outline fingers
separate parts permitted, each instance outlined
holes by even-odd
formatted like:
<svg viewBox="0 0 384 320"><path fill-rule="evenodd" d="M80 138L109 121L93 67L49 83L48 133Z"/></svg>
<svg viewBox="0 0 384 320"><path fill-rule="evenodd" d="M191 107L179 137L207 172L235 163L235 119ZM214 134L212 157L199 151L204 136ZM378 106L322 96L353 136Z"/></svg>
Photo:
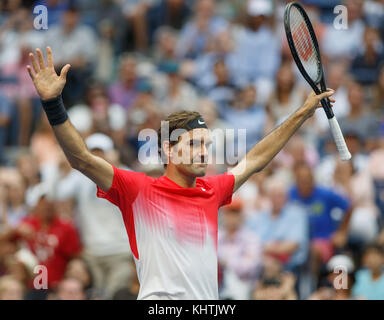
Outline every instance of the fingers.
<svg viewBox="0 0 384 320"><path fill-rule="evenodd" d="M66 81L66 77L69 70L71 66L68 64L66 65L62 68L60 75L60 78L65 81Z"/></svg>
<svg viewBox="0 0 384 320"><path fill-rule="evenodd" d="M40 49L36 49L36 53L37 55L38 61L40 68L41 69L45 69L46 66L45 65L43 55Z"/></svg>
<svg viewBox="0 0 384 320"><path fill-rule="evenodd" d="M39 68L34 56L33 53L30 53L29 56L34 72L37 73L39 72Z"/></svg>
<svg viewBox="0 0 384 320"><path fill-rule="evenodd" d="M323 93L322 93L319 95L318 96L320 99L321 100L328 97L332 96L335 92L335 91L331 89L327 89L327 91Z"/></svg>
<svg viewBox="0 0 384 320"><path fill-rule="evenodd" d="M54 66L53 62L52 49L49 47L47 47L47 60L48 66L49 68L53 68Z"/></svg>
<svg viewBox="0 0 384 320"><path fill-rule="evenodd" d="M27 69L30 76L33 81L35 79L35 75L33 73L31 66L27 65Z"/></svg>

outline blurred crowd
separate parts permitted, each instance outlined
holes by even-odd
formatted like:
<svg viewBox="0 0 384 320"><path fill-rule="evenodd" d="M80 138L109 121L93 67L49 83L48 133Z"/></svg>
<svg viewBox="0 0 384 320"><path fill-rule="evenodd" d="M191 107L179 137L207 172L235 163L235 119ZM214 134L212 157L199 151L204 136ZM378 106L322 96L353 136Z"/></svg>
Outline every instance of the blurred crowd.
<svg viewBox="0 0 384 320"><path fill-rule="evenodd" d="M96 197L96 185L70 167L57 143L25 67L28 63L28 53L37 48L52 47L56 72L65 64L72 64L62 96L71 121L84 138L89 149L118 167L142 172L155 177L163 175L163 166L154 164L144 165L137 161L139 150L146 142L137 140L139 132L146 128L157 130L162 119L171 112L181 110L199 111L211 129L246 129L247 150L301 106L310 89L295 66L285 36L283 21L286 1L277 0L1 0L0 5L0 299L136 299L139 286L123 220L117 207ZM263 171L253 176L234 196L231 204L221 209L219 216L219 291L221 299L384 299L384 0L302 0L318 36L328 86L336 91L334 109L352 156L349 162L340 162L324 111L320 110L307 122ZM43 4L48 10L48 29L36 29L34 7ZM348 10L346 28L335 25L334 7L343 4ZM209 166L209 175L222 173L232 164L218 165ZM226 149L226 145L212 147Z"/></svg>

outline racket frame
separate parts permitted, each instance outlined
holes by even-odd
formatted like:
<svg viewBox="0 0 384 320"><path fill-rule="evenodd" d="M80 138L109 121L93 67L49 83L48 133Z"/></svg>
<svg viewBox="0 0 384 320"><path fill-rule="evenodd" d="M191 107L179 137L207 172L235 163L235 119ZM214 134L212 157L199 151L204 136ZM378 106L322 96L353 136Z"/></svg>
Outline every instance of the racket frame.
<svg viewBox="0 0 384 320"><path fill-rule="evenodd" d="M286 34L289 46L293 57L299 70L305 79L310 85L316 94L318 95L327 90L322 64L320 51L316 35L313 28L312 24L307 14L301 5L295 2L290 2L286 7L284 17L284 22ZM301 61L296 49L293 39L290 23L290 11L293 6L299 11L303 18L305 22L316 50L317 60L317 65L319 72L318 78L316 82L311 78L305 69ZM328 98L320 100L328 119L330 119L334 117L330 102ZM320 89L318 86L320 83Z"/></svg>

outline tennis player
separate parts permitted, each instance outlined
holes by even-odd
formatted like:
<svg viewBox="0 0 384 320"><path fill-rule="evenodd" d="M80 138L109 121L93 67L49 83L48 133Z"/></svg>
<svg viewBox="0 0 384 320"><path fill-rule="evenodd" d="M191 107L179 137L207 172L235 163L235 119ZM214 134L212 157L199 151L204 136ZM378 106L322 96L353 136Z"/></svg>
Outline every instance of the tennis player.
<svg viewBox="0 0 384 320"><path fill-rule="evenodd" d="M64 65L59 76L55 72L51 48L47 47L47 62L45 63L41 49L36 49L36 56L30 52L31 65L27 67L36 89L41 98L43 107L59 143L72 167L78 170L95 182L98 187L97 195L108 200L120 208L129 238L130 246L134 256L140 287L138 299L218 299L217 254L217 227L219 207L230 203L233 193L251 176L262 169L268 164L306 120L313 115L321 99L331 96L334 92L330 90L320 95L310 94L304 104L281 125L256 144L239 163L229 173L204 178L207 167L208 146L211 142L209 131L203 118L196 112L176 112L168 116L170 134L177 129L186 129L176 142L165 139L160 147L167 160L165 174L157 179L147 176L143 173L122 170L115 167L89 151L80 135L69 121L61 96L70 65Z"/></svg>

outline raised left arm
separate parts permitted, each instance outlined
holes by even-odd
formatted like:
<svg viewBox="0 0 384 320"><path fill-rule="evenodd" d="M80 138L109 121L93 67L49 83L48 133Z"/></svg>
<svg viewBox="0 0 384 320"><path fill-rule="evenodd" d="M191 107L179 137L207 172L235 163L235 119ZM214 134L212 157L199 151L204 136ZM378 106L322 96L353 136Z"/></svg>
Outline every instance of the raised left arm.
<svg viewBox="0 0 384 320"><path fill-rule="evenodd" d="M313 92L309 95L303 106L294 113L283 123L266 136L252 148L240 162L230 172L235 176L235 184L233 192L234 192L251 176L255 173L261 171L276 155L285 145L293 134L297 131L306 120L312 116L317 108L321 107L320 101L325 98L333 95L334 91L330 89L327 92L317 95ZM330 102L334 102L332 98Z"/></svg>

